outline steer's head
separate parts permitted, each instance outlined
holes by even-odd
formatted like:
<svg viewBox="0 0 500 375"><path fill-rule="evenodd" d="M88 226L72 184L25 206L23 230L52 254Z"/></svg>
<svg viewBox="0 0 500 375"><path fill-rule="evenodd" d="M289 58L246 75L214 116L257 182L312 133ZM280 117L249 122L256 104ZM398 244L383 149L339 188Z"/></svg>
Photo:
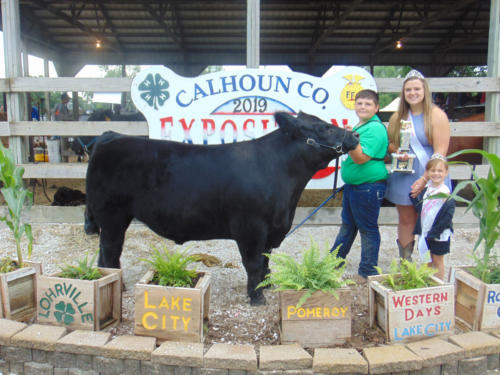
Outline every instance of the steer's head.
<svg viewBox="0 0 500 375"><path fill-rule="evenodd" d="M339 156L342 154L354 149L359 144L359 136L358 134L333 125L326 122L315 116L300 112L296 118L286 112L276 112L275 118L280 128L284 130L290 137L299 140L303 140L305 144L315 148L319 151L328 152L330 160Z"/></svg>

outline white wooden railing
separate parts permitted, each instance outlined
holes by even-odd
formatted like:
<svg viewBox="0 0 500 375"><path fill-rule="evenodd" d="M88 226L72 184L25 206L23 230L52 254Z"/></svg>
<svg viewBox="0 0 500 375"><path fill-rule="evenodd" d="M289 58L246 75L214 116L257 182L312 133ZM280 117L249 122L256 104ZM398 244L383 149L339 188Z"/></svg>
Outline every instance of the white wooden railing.
<svg viewBox="0 0 500 375"><path fill-rule="evenodd" d="M29 136L88 136L99 135L108 130L112 130L129 135L148 135L148 126L146 122L54 122L6 121L0 123L0 136L16 137ZM0 92L11 93L59 91L100 92L130 92L132 78L23 78L0 79ZM500 78L427 78L432 92L500 92ZM43 163L33 164L24 164L26 178L54 178L81 179L85 178L86 164L79 164L65 163L59 164ZM482 137L493 137L500 138L500 122L452 122L451 127L451 136ZM394 78L378 78L376 81L379 92L399 92L404 79ZM452 166L450 173L452 178L458 180L469 179L471 170L465 166ZM480 174L485 174L488 166L478 165L475 171Z"/></svg>
<svg viewBox="0 0 500 375"><path fill-rule="evenodd" d="M148 135L148 122L57 122L5 121L0 123L0 136L7 136L14 140L18 137L31 136L89 136L100 135L105 131L111 130L130 135ZM90 92L130 92L132 78L14 78L12 79L0 79L0 92L11 94L30 92L69 91ZM432 92L477 92L500 93L500 78L427 78ZM25 165L25 178L85 179L87 163L30 163ZM31 222L82 222L82 207L40 207L33 208L30 218ZM451 122L451 137L490 137L500 139L500 122ZM308 223L315 225L340 224L340 208L325 208ZM379 92L399 92L404 79L386 78L375 79ZM379 224L392 225L398 223L394 208L382 208ZM470 169L465 166L452 166L449 173L454 180L470 179ZM464 215L463 208L459 208L459 225L476 225L477 221L470 213ZM295 220L296 223L308 214L309 208L298 208ZM486 175L488 166L478 165L475 172L481 175Z"/></svg>

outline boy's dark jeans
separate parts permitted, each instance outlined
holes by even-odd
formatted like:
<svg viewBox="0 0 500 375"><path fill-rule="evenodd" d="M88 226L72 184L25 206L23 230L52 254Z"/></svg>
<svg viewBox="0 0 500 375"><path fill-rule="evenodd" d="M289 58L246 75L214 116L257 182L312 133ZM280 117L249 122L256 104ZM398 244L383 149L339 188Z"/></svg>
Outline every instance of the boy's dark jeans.
<svg viewBox="0 0 500 375"><path fill-rule="evenodd" d="M370 275L375 275L377 272L374 267L378 264L378 258L380 243L380 234L378 224L378 220L381 204L385 194L386 185L385 181L383 182L368 183L357 185L345 184L343 193L342 210L342 224L334 245L333 244L332 251L341 245L337 256L345 259L351 248L353 242L359 230L361 237L361 259L358 270L358 274L365 278Z"/></svg>

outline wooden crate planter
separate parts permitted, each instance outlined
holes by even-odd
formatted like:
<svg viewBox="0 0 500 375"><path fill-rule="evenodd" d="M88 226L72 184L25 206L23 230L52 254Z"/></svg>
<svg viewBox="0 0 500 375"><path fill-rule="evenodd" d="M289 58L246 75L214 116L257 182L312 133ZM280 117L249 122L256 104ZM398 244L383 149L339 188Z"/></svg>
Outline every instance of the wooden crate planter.
<svg viewBox="0 0 500 375"><path fill-rule="evenodd" d="M369 316L370 326L378 325L384 331L389 342L406 342L422 338L453 334L455 326L454 299L454 285L443 283L440 279L433 277L433 279L438 285L431 287L399 291L395 291L384 286L382 282L386 275L368 276L369 302Z"/></svg>
<svg viewBox="0 0 500 375"><path fill-rule="evenodd" d="M347 339L351 337L351 303L352 297L350 288L340 288L337 291L339 297L338 301L334 296L329 293L319 291L310 296L302 306L297 309L296 306L299 300L306 292L302 291L288 290L279 292L280 316L280 335L282 344L297 343L306 347L318 347L345 343Z"/></svg>
<svg viewBox="0 0 500 375"><path fill-rule="evenodd" d="M457 326L464 330L473 330L490 331L500 328L500 284L487 284L474 276L467 271L470 267L459 267L450 269L450 282L454 283L456 300L455 305Z"/></svg>
<svg viewBox="0 0 500 375"><path fill-rule="evenodd" d="M151 283L154 275L153 271L148 271L135 287L135 316L134 335L155 336L158 342L171 341L204 342L204 332L203 328L204 319L208 319L210 295L210 274L199 271L200 276L194 288L159 286Z"/></svg>
<svg viewBox="0 0 500 375"><path fill-rule="evenodd" d="M41 263L31 262L24 262L30 266L6 273L0 273L0 317L18 321L28 321L36 314L36 289L37 281L36 274L42 274L42 267Z"/></svg>
<svg viewBox="0 0 500 375"><path fill-rule="evenodd" d="M103 276L97 280L83 280L58 277L58 274L44 275L39 277L37 291L37 322L63 326L71 330L81 329L86 330L99 330L108 329L117 325L121 320L121 303L122 273L121 269L99 268Z"/></svg>

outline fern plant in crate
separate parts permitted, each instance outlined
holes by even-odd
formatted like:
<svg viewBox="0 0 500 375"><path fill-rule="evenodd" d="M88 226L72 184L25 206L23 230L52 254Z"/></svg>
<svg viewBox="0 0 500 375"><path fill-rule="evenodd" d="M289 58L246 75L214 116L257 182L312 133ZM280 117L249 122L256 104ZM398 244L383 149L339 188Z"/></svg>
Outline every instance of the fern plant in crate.
<svg viewBox="0 0 500 375"><path fill-rule="evenodd" d="M368 277L369 299L369 312L370 326L378 325L386 334L386 339L391 342L405 342L432 336L453 334L455 325L454 306L454 290L453 285L444 283L441 279L433 276L437 271L426 264L417 264L404 259L399 261L395 259L391 263L389 273L385 274L380 267L376 267L379 275Z"/></svg>
<svg viewBox="0 0 500 375"><path fill-rule="evenodd" d="M468 208L479 221L479 235L472 250L473 267L452 268L449 279L456 284L456 308L457 322L463 328L478 330L490 330L500 328L500 317L498 313L500 309L500 272L498 252L495 246L500 236L500 157L495 154L476 149L466 149L450 155L450 158L463 154L480 154L489 165L487 177L480 177L472 165L470 166L472 179L465 181L461 181L455 188L451 195L457 201L466 203ZM471 201L458 194L465 186L470 186L475 194ZM477 252L481 244L484 244L482 252Z"/></svg>
<svg viewBox="0 0 500 375"><path fill-rule="evenodd" d="M97 251L90 260L88 252L81 260L77 260L77 265L66 264L60 267L61 270L58 274L59 277L64 278L84 280L96 280L102 277L102 274L98 267L94 266L98 253Z"/></svg>
<svg viewBox="0 0 500 375"><path fill-rule="evenodd" d="M153 247L153 254L151 259L142 259L151 266L154 271L154 275L152 281L157 284L162 286L181 287L193 287L193 281L198 274L196 270L187 268L199 260L196 257L187 255L183 252L179 251L169 251L165 246L161 250L156 247Z"/></svg>
<svg viewBox="0 0 500 375"><path fill-rule="evenodd" d="M301 262L296 261L291 255L281 253L267 254L272 265L270 273L257 287L275 286L274 291L279 292L281 343L297 342L304 346L312 347L344 343L351 335L351 291L347 286L355 283L351 280L343 278L346 266L345 260L337 257L338 249L330 253L329 248L325 249L323 257L318 245L312 239L310 247L305 250Z"/></svg>
<svg viewBox="0 0 500 375"><path fill-rule="evenodd" d="M186 251L176 250L170 250L164 245L158 247L152 246L153 253L150 259L143 259L151 268L135 287L135 319L134 334L157 337L159 342L168 340L202 342L204 331L204 319L208 319L210 291L210 274L190 268L199 260L196 256L187 255Z"/></svg>
<svg viewBox="0 0 500 375"><path fill-rule="evenodd" d="M411 262L405 259L401 259L400 263L396 260L391 261L390 271L385 277L382 282L383 285L395 291L424 288L437 285L432 276L437 272L437 270L428 266L427 264L419 264ZM380 267L376 265L376 269L380 276L384 274L384 273Z"/></svg>
<svg viewBox="0 0 500 375"><path fill-rule="evenodd" d="M82 258L76 260L76 265L68 264L60 266L60 271L49 275L43 275L39 277L37 288L37 320L42 323L46 323L63 326L69 329L101 330L115 326L121 321L121 293L122 273L120 269L99 268L95 265L98 251L91 258L87 252Z"/></svg>
<svg viewBox="0 0 500 375"><path fill-rule="evenodd" d="M4 222L11 231L13 236L16 248L16 260L6 257L0 259L0 317L16 320L28 320L33 316L36 310L35 299L35 274L43 271L40 263L25 262L24 251L29 259L31 255L33 242L32 229L30 224L23 222L22 213L32 206L33 194L24 186L23 181L24 168L16 166L13 154L0 143L0 180L2 185L0 190L6 204L5 213L0 215L0 222ZM23 249L23 240L26 236L27 244Z"/></svg>

